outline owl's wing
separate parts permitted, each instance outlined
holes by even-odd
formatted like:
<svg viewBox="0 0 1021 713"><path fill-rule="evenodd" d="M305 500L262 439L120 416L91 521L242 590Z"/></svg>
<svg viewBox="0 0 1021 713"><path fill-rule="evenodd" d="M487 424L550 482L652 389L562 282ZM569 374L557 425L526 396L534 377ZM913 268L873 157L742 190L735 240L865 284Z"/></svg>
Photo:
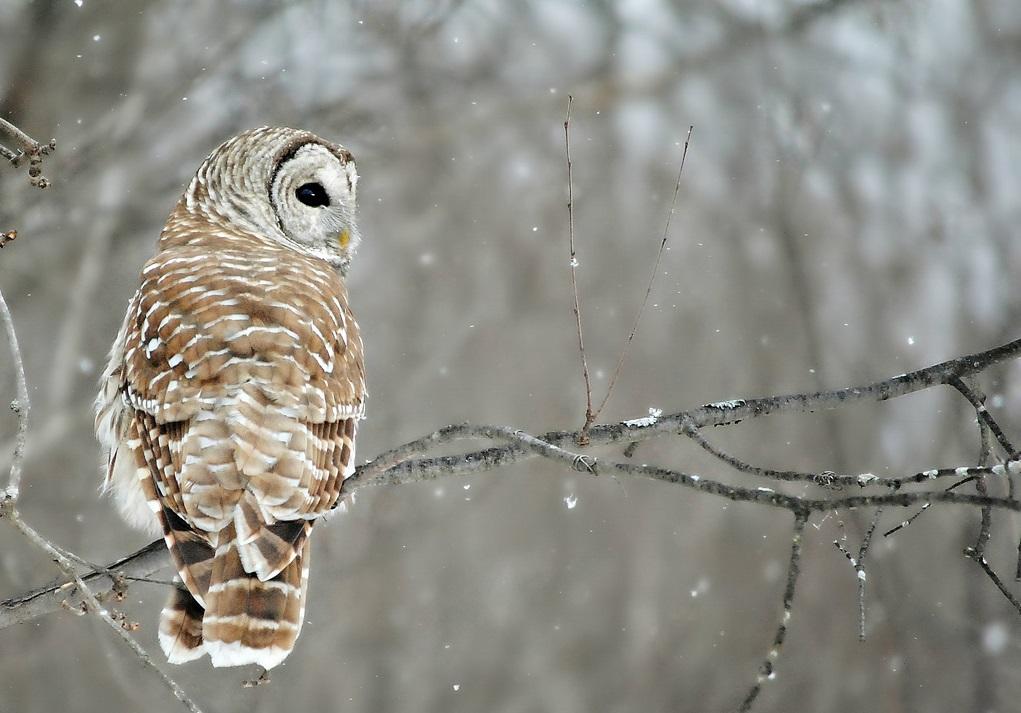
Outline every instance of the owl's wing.
<svg viewBox="0 0 1021 713"><path fill-rule="evenodd" d="M177 569L196 604L205 609L201 622L196 621L197 607L179 595L163 610L160 641L171 660L184 661L208 651L219 666L257 659L269 667L286 655L300 630L309 561L308 537L314 519L336 503L345 476L353 472L355 431L364 398L361 341L339 277L323 263L262 241L248 246L258 238L235 235L228 242L221 233L207 246L200 237L186 245L163 250L144 267L142 282L122 331L123 366L118 373L129 457L139 488L161 527Z"/></svg>
<svg viewBox="0 0 1021 713"><path fill-rule="evenodd" d="M229 249L220 244L215 259L207 246L196 244L161 252L145 267L133 318L126 324L124 390L135 419L143 455L158 503L214 544L213 535L234 524L245 569L265 580L278 574L300 551L308 522L333 507L339 497L343 479L353 472L355 429L363 409L364 387L361 340L340 279L327 265L282 247L238 244L245 236L238 236ZM252 256L269 253L263 260Z"/></svg>

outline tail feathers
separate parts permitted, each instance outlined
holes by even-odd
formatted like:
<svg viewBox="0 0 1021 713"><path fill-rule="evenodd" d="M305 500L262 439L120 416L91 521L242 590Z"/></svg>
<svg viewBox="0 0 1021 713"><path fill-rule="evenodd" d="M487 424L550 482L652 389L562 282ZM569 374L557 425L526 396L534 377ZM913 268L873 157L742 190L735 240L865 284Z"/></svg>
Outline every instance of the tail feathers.
<svg viewBox="0 0 1021 713"><path fill-rule="evenodd" d="M170 552L176 570L187 588L199 605L203 604L209 585L214 556L214 551L204 534L194 530L181 518L168 508L163 508L161 520L164 532L164 538Z"/></svg>
<svg viewBox="0 0 1021 713"><path fill-rule="evenodd" d="M309 541L307 537L302 538L300 552L275 576L263 582L257 574L246 572L233 523L221 532L212 566L202 625L202 641L215 667L257 664L269 669L283 661L292 649L300 631L303 618L309 556Z"/></svg>
<svg viewBox="0 0 1021 713"><path fill-rule="evenodd" d="M289 521L276 521L260 508L254 495L247 491L239 503L234 516L234 524L239 555L245 572L253 573L262 581L271 580L284 570L302 550L303 543L311 530L311 522L303 520Z"/></svg>
<svg viewBox="0 0 1021 713"><path fill-rule="evenodd" d="M174 588L169 599L160 616L158 637L160 645L170 663L181 664L201 657L205 652L202 636L203 607L185 589Z"/></svg>

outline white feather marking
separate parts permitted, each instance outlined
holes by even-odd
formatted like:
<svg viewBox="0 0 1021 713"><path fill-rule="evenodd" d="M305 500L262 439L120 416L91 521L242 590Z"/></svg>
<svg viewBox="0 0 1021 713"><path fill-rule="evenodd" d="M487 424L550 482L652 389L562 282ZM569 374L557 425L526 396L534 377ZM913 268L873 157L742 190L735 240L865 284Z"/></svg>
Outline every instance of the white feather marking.
<svg viewBox="0 0 1021 713"><path fill-rule="evenodd" d="M214 667L221 667L240 666L250 664L257 664L267 669L271 669L283 661L291 651L274 646L263 648L252 648L245 646L239 642L226 643L217 641L206 641L204 645L210 656L211 662Z"/></svg>

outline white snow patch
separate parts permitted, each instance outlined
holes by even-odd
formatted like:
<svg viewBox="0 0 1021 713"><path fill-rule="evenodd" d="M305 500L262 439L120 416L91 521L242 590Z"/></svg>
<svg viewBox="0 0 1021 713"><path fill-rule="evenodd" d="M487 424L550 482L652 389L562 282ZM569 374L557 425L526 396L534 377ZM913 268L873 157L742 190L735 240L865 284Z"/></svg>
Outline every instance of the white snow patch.
<svg viewBox="0 0 1021 713"><path fill-rule="evenodd" d="M860 486L864 487L873 482L879 479L877 476L871 473L864 473L857 476L857 481Z"/></svg>
<svg viewBox="0 0 1021 713"><path fill-rule="evenodd" d="M648 410L649 416L641 418L624 421L622 425L635 428L642 428L649 427L657 423L663 412L662 410L651 406Z"/></svg>

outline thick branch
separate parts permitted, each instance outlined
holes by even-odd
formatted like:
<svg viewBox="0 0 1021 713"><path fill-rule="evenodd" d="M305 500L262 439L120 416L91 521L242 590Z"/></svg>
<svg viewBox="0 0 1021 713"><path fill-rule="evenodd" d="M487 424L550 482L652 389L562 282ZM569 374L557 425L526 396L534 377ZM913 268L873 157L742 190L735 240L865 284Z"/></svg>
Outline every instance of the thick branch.
<svg viewBox="0 0 1021 713"><path fill-rule="evenodd" d="M743 420L778 413L800 413L832 409L856 402L878 402L917 392L936 385L946 385L952 378L970 375L1021 355L1021 338L986 351L953 359L922 369L866 385L826 391L717 402L655 418L645 418L613 424L593 426L587 433L592 445L646 440L658 436L682 433L688 423L697 428L734 424ZM388 473L388 479L377 482L384 485L402 474L416 474L422 478L443 474L462 474L486 470L516 462L535 455L523 446L512 444L464 454L406 461ZM395 453L407 451L403 446L393 451L387 452L359 470L348 487L359 487L375 477L392 465ZM576 443L580 431L552 431L538 437L543 441L560 446Z"/></svg>
<svg viewBox="0 0 1021 713"><path fill-rule="evenodd" d="M537 437L505 427L474 426L463 424L448 427L384 453L363 466L345 483L344 492L349 495L361 487L419 482L445 476L481 472L537 455L552 459L594 476L604 473L636 476L682 485L704 493L739 501L758 503L798 513L870 506L906 506L931 502L1021 510L1021 501L948 491L919 491L811 499L786 495L767 488L740 488L667 468L593 459L563 448L575 443L579 432L556 431ZM713 403L666 416L593 427L589 433L592 443L631 442L708 426L724 425L768 414L802 412L833 408L858 401L880 401L916 392L987 368L1021 354L1021 339L1001 346L868 385L828 391ZM0 602L0 628L23 622L63 608L66 581ZM170 562L161 540L104 568L130 578L147 576ZM496 439L503 445L450 456L424 457L432 448L463 439ZM878 479L868 484L898 487L902 484L924 482L939 476L982 470L969 468L932 470L902 479ZM108 575L99 571L84 578L100 597L114 586ZM1000 476L1015 469L1000 465L983 471ZM856 478L857 485L867 484Z"/></svg>

